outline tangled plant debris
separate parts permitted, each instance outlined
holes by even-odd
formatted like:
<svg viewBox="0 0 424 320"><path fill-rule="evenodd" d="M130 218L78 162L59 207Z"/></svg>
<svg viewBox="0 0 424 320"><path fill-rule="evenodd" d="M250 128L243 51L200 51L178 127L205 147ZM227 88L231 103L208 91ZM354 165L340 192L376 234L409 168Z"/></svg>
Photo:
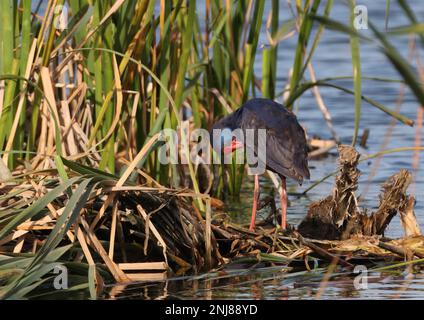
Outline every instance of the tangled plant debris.
<svg viewBox="0 0 424 320"><path fill-rule="evenodd" d="M276 262L280 259L280 263L301 265L305 268L309 268L307 261L311 258L317 258L328 263L335 261L345 267L353 267L356 261L362 263L372 258L372 262L422 257L424 241L413 211L415 199L405 193L412 179L411 174L406 170L402 170L387 179L383 185L378 208L374 212L370 209L360 207L356 193L358 186L359 171L357 167L361 155L353 147L342 145L339 148L339 172L335 180L335 186L330 195L323 199L314 202L310 205L306 216L296 230L287 231L283 234L272 226L257 228L257 232L251 232L245 229L225 221L214 227L216 236L221 245L225 243L222 238L231 243L227 251L233 255L242 255L248 253L258 255L259 259ZM395 240L384 237L384 231L397 213L399 213L405 233L405 238ZM257 225L264 225L263 221Z"/></svg>
<svg viewBox="0 0 424 320"><path fill-rule="evenodd" d="M353 147L343 145L339 147L340 158L339 156L340 170L336 178L335 187L332 194L324 199L311 204L306 217L299 226L300 233L311 238L335 240L340 239L347 239L354 235L362 235L366 236L383 235L386 228L392 219L398 212L404 217L409 209L412 214L408 214L413 220L413 207L409 206L410 198L406 193L407 188L411 182L412 178L411 174L406 170L401 170L392 176L383 184L379 207L376 211L369 215L367 214L367 210L359 208L358 204L358 200L355 193L358 187L358 180L360 172L357 167L360 155ZM411 233L419 234L418 230Z"/></svg>
<svg viewBox="0 0 424 320"><path fill-rule="evenodd" d="M128 283L134 281L156 281L164 279L171 274L197 273L220 267L235 261L272 263L286 266L288 273L292 268L310 270L312 262L319 265L338 264L344 268L351 268L357 263L376 263L424 257L424 242L413 210L415 199L405 193L412 177L408 171L402 170L390 177L383 185L378 208L370 214L371 209L360 208L356 194L359 174L357 167L360 156L354 148L340 145L339 171L331 195L310 205L307 215L297 229L290 229L283 232L269 219L258 222L254 232L229 220L221 201L205 197L206 209L205 217L194 205L194 198L201 196L186 189L177 190L155 186L123 184L111 175L101 175L98 171L63 159L69 170L67 180L52 177L50 171L23 176L22 183L2 183L0 190L1 222L0 241L0 293L3 298L26 296L28 284L39 288L59 262L72 269L71 282L74 288L88 288L93 296L100 294L105 283ZM384 230L399 212L406 236L401 239L384 238Z"/></svg>

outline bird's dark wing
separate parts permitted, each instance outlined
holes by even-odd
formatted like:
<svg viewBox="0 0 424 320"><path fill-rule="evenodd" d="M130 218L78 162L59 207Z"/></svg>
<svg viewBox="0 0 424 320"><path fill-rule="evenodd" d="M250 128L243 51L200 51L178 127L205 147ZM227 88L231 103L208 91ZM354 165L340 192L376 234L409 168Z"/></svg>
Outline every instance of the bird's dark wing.
<svg viewBox="0 0 424 320"><path fill-rule="evenodd" d="M307 144L304 130L299 124L295 115L287 110L283 106L268 100L270 103L258 105L257 107L251 106L244 108L241 123L242 129L267 129L266 150L266 163L267 167L280 175L292 178L302 183L304 178L309 179L310 177L307 160Z"/></svg>

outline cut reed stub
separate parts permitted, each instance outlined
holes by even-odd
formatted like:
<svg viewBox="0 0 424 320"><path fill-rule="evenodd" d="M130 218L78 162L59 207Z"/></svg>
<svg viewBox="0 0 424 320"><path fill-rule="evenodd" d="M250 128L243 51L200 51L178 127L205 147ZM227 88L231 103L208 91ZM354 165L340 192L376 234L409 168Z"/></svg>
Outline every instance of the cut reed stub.
<svg viewBox="0 0 424 320"><path fill-rule="evenodd" d="M147 262L143 263L121 263L117 266L123 271L124 271L131 281L158 281L165 280L167 275L167 271L168 265L164 262Z"/></svg>
<svg viewBox="0 0 424 320"><path fill-rule="evenodd" d="M401 221L405 234L406 237L412 237L421 235L421 231L415 215L414 209L415 203L415 199L413 196L409 196L409 198L406 204L399 212Z"/></svg>
<svg viewBox="0 0 424 320"><path fill-rule="evenodd" d="M408 187L412 180L412 176L407 170L403 169L389 178L382 186L382 192L380 196L380 203L378 209L370 215L367 214L367 209L358 207L358 200L355 193L358 187L358 180L360 172L357 167L360 155L353 147L342 144L339 148L339 173L335 180L335 185L332 194L321 200L313 202L310 206L307 215L298 227L298 231L305 237L316 239L337 240L348 239L355 235L370 236L382 236L394 216L399 212L406 236L414 236L421 235L420 230L413 211L415 201L413 197L408 196L406 192Z"/></svg>

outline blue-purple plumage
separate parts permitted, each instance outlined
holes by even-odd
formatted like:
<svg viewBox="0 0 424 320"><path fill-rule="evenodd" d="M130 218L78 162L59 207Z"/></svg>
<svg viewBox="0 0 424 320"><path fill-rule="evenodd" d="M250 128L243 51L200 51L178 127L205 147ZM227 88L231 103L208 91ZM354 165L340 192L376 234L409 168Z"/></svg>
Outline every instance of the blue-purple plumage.
<svg viewBox="0 0 424 320"><path fill-rule="evenodd" d="M213 129L222 129L227 128L234 130L239 128L243 130L250 129L266 129L267 134L266 145L266 168L282 176L291 178L297 180L300 184L304 179L309 179L310 177L307 160L307 144L304 130L298 122L296 116L282 105L272 100L258 98L256 99L251 99L235 111L219 121L213 127ZM255 154L257 154L257 144L254 144Z"/></svg>

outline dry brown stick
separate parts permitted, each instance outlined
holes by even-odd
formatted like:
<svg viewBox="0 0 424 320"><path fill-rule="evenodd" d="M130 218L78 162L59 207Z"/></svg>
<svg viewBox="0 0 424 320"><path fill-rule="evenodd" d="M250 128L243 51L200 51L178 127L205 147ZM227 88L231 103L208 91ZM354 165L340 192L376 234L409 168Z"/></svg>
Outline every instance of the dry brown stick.
<svg viewBox="0 0 424 320"><path fill-rule="evenodd" d="M410 196L407 203L406 207L404 210L403 208L399 210L401 222L406 236L417 236L421 235L421 231L414 212L415 200L414 196Z"/></svg>
<svg viewBox="0 0 424 320"><path fill-rule="evenodd" d="M91 243L91 244L102 258L112 274L117 282L127 282L131 281L127 275L110 259L107 253L98 239L90 228L90 227L84 217L80 216L80 221L84 228L87 236Z"/></svg>
<svg viewBox="0 0 424 320"><path fill-rule="evenodd" d="M126 0L118 0L120 1L116 1L106 14L105 14L100 22L92 29L88 31L86 35L83 39L78 45L76 49L79 49L83 47L86 43L95 33L109 18L112 14L116 12L119 8L125 1ZM77 51L76 50L71 52L70 53L70 54L66 56L56 68L55 72L54 77L55 78L59 75L61 71L69 62L73 57Z"/></svg>
<svg viewBox="0 0 424 320"><path fill-rule="evenodd" d="M312 92L315 97L315 99L320 110L322 114L327 126L330 131L331 134L336 142L339 142L340 140L334 128L330 112L328 110L327 106L326 106L319 90L319 86L316 86L312 87ZM308 71L310 75L311 79L312 82L316 82L316 78L314 68L311 62L309 62L307 68L308 66Z"/></svg>
<svg viewBox="0 0 424 320"><path fill-rule="evenodd" d="M336 143L334 142L335 143L329 146L320 148L312 151L308 153L308 158L311 159L317 158L328 153L328 152L336 146Z"/></svg>
<svg viewBox="0 0 424 320"><path fill-rule="evenodd" d="M380 241L378 245L380 247L386 250L396 254L402 257L403 258L410 256L412 254L420 258L424 258L424 255L420 253L414 251L410 249L405 249L401 247L386 243Z"/></svg>
<svg viewBox="0 0 424 320"><path fill-rule="evenodd" d="M95 265L94 259L93 259L88 247L85 237L80 227L78 225L77 228L76 232L78 240L84 254L89 265Z"/></svg>
<svg viewBox="0 0 424 320"><path fill-rule="evenodd" d="M218 226L212 224L211 227L213 231L221 236L225 239L232 240L236 240L234 239L240 238L238 236L227 231L223 229Z"/></svg>
<svg viewBox="0 0 424 320"><path fill-rule="evenodd" d="M139 203L136 208L139 213L143 219L144 219L146 224L153 233L156 238L156 239L162 248L165 261L167 264L167 248L166 244L161 235L158 231L155 226L150 220L147 214L143 208Z"/></svg>
<svg viewBox="0 0 424 320"><path fill-rule="evenodd" d="M260 246L266 250L268 252L269 252L271 248L268 244L263 241L260 240L256 238L254 239L252 240L254 240L256 245Z"/></svg>
<svg viewBox="0 0 424 320"><path fill-rule="evenodd" d="M206 265L207 269L210 269L211 265L211 260L212 255L211 250L212 252L211 241L211 203L210 198L206 200L206 215L205 236L205 240L206 260Z"/></svg>
<svg viewBox="0 0 424 320"><path fill-rule="evenodd" d="M17 244L14 246L13 253L20 253L23 247L25 241L26 235L25 233L24 235L23 235L17 239Z"/></svg>
<svg viewBox="0 0 424 320"><path fill-rule="evenodd" d="M145 262L143 263L119 263L118 266L119 266L121 270L128 271L128 270L132 271L149 270L158 270L162 271L163 270L167 271L167 266L165 262Z"/></svg>
<svg viewBox="0 0 424 320"><path fill-rule="evenodd" d="M121 253L122 259L123 262L127 262L127 256L126 249L124 232L121 220L121 214L119 210L117 212L117 228L116 233L117 231L117 237Z"/></svg>
<svg viewBox="0 0 424 320"><path fill-rule="evenodd" d="M118 204L118 203L115 199L112 212L112 222L110 230L110 235L109 250L108 254L111 260L113 260L114 256L115 240L116 232L117 218Z"/></svg>
<svg viewBox="0 0 424 320"><path fill-rule="evenodd" d="M227 223L226 223L223 225L227 228L230 228L236 231L253 236L255 236L255 237L259 235L258 233L251 231L246 228L241 227L233 224Z"/></svg>
<svg viewBox="0 0 424 320"><path fill-rule="evenodd" d="M344 266L349 268L353 268L355 266L350 263L339 257L318 246L302 237L298 232L294 231L295 236L297 237L302 244L308 247L324 258L331 261L335 261L335 265L339 263Z"/></svg>
<svg viewBox="0 0 424 320"><path fill-rule="evenodd" d="M0 247L7 243L20 237L29 232L26 230L18 230L11 234L10 234L2 239L0 241Z"/></svg>
<svg viewBox="0 0 424 320"><path fill-rule="evenodd" d="M416 256L422 259L423 257L424 259L424 254L421 253L416 251L413 249L411 249L411 250L415 256Z"/></svg>
<svg viewBox="0 0 424 320"><path fill-rule="evenodd" d="M22 110L24 106L25 99L26 95L24 90L20 96L20 97L16 111L16 115L14 118L12 127L10 130L9 137L7 141L6 147L4 149L3 161L6 165L8 162L9 151L12 149L15 136L17 132L19 121L22 118L18 115L22 114ZM33 61L36 48L36 39L34 39L27 59L28 62L32 62ZM31 68L33 63L28 63L25 70L24 76L27 80L30 76ZM23 89L26 89L28 83L24 82ZM0 181L1 179L1 173L0 171ZM0 112L1 115L1 109Z"/></svg>

